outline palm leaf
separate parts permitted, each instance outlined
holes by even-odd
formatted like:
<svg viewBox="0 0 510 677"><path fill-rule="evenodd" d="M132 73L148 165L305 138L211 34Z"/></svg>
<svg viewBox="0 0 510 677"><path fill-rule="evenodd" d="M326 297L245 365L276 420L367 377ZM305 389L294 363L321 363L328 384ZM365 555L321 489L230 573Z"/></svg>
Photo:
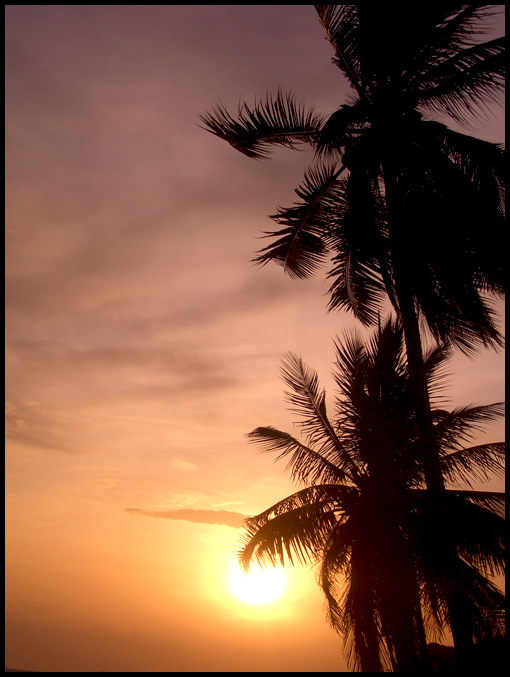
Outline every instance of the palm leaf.
<svg viewBox="0 0 510 677"><path fill-rule="evenodd" d="M348 473L338 465L330 462L319 453L306 446L287 433L277 430L270 426L257 428L247 435L251 442L261 445L266 452L280 452L276 459L277 461L290 455L286 468L289 472L293 481L313 484L322 483L342 483L353 480Z"/></svg>
<svg viewBox="0 0 510 677"><path fill-rule="evenodd" d="M464 604L465 612L470 616L470 622L475 638L479 639L496 634L504 632L505 597L501 590L491 581L467 564L463 564L461 559L455 578L449 581L450 591L453 587L456 594L464 597Z"/></svg>
<svg viewBox="0 0 510 677"><path fill-rule="evenodd" d="M290 388L285 394L287 400L292 406L292 410L302 418L300 425L308 441L309 445L316 448L324 458L331 460L347 470L352 477L356 477L356 468L347 454L343 452L343 448L335 430L328 418L326 410L325 390L319 388L318 375L314 370L306 366L298 356L290 353L284 359L281 372L284 381Z"/></svg>
<svg viewBox="0 0 510 677"><path fill-rule="evenodd" d="M450 412L440 411L435 411L435 430L438 441L443 454L459 450L462 444L473 440L476 434L484 430L486 424L504 415L504 403L496 403L488 405L457 407Z"/></svg>
<svg viewBox="0 0 510 677"><path fill-rule="evenodd" d="M416 564L423 589L426 611L439 626L451 626L450 610L455 599L454 607L462 609L475 635L492 632L500 622L504 606L504 596L485 576L503 572L504 562L504 520L493 508L501 505L502 495L493 492L447 491L445 495L444 512L452 542L461 556L448 562L440 559L435 538L437 527L432 520L435 513L430 493L425 490L416 490L412 492L415 507L419 509L420 521L412 523L413 529L407 533L416 549Z"/></svg>
<svg viewBox="0 0 510 677"><path fill-rule="evenodd" d="M355 330L347 330L343 333L341 342L338 338L335 342L336 361L333 375L339 388L341 399L336 402L340 409L344 401L350 399L353 389L362 377L362 371L366 358L366 350L365 345L359 333Z"/></svg>
<svg viewBox="0 0 510 677"><path fill-rule="evenodd" d="M415 438L414 419L411 408L402 330L398 322L394 323L390 318L385 324L380 326L370 339L364 342L356 332L345 332L342 343L336 342L336 366L334 377L339 388L336 404L336 426L344 448L349 449L350 455L369 477L383 471L386 483L391 479L411 485L420 481L417 462L409 447ZM392 473L388 472L388 467L392 467Z"/></svg>
<svg viewBox="0 0 510 677"><path fill-rule="evenodd" d="M340 226L333 231L333 267L327 277L334 280L329 290L330 298L329 309L349 309L364 325L374 325L377 321L387 294L393 303L392 277L384 276L388 258L388 246L385 207L377 183L368 173L362 169L351 171L344 183L344 202L346 207L339 216Z"/></svg>
<svg viewBox="0 0 510 677"><path fill-rule="evenodd" d="M316 503L312 505L303 506L275 517L251 533L248 527L246 542L239 556L240 562L247 572L250 563L253 559L260 564L266 563L272 566L289 564L293 565L295 559L302 564L314 561L316 551L322 545L325 533L330 525L334 523L334 515L327 504Z"/></svg>
<svg viewBox="0 0 510 677"><path fill-rule="evenodd" d="M270 261L275 261L283 266L285 271L292 277L301 279L310 277L325 259L329 251L328 242L333 223L338 217L338 211L342 203L342 185L338 179L344 168L333 165L318 165L306 171L304 183L295 191L302 201L287 209L280 208L271 218L285 227L275 232L266 233L264 237L278 237L276 241L259 251L254 262L263 265Z"/></svg>
<svg viewBox="0 0 510 677"><path fill-rule="evenodd" d="M504 192L506 161L504 148L499 144L490 142L449 129L446 125L433 121L422 122L421 131L424 141L429 147L436 147L438 151L442 151L451 163L479 190L483 190L484 196L492 194L490 199L485 198L485 203L489 205L491 199L499 211L504 215Z"/></svg>
<svg viewBox="0 0 510 677"><path fill-rule="evenodd" d="M437 408L440 404L444 404L445 399L443 393L447 385L450 374L448 364L448 360L451 356L451 351L449 347L445 345L439 345L430 349L424 353L423 361L426 374L430 403Z"/></svg>
<svg viewBox="0 0 510 677"><path fill-rule="evenodd" d="M237 150L251 158L262 159L268 157L268 148L274 144L294 148L300 144L315 144L319 130L323 122L323 117L316 113L313 108L306 110L304 104L297 104L293 95L279 91L275 98L268 93L266 99L255 102L252 109L244 102L239 104L237 118L232 117L223 104L218 104L211 112L200 116L206 130L227 141Z"/></svg>
<svg viewBox="0 0 510 677"><path fill-rule="evenodd" d="M460 556L482 575L491 576L504 575L505 569L505 520L503 516L486 507L472 501L472 495L466 494L462 491L450 492L449 511L449 523L454 528L455 540Z"/></svg>
<svg viewBox="0 0 510 677"><path fill-rule="evenodd" d="M379 315L382 303L385 297L385 289L379 269L379 262L373 257L367 257L364 252L348 250L334 257L335 267L328 273L328 278L335 279L329 290L330 298L328 310L349 310L365 326L373 325Z"/></svg>
<svg viewBox="0 0 510 677"><path fill-rule="evenodd" d="M354 488L335 485L317 485L302 490L284 499L262 513L245 521L246 531L244 538L244 546L239 557L242 566L247 570L252 560L272 565L288 563L293 564L295 558L301 563L313 561L318 550L320 550L329 532L335 523L342 518L342 513L351 511L356 502L358 493Z"/></svg>
<svg viewBox="0 0 510 677"><path fill-rule="evenodd" d="M487 305L486 293L504 294L505 285L504 268L504 254L494 245L504 238L504 212L505 154L500 146L452 131L437 122L422 122L416 140L423 149L414 155L414 169L407 172L405 179L407 185L404 205L409 218L413 220L417 229L429 233L414 249L411 242L406 245L413 256L417 271L423 270L423 276L414 275L413 283L418 300L431 326L437 326L437 332L448 332L449 327L461 336L463 331L476 335L477 324L481 339L495 340L491 309ZM456 266L450 265L455 256Z"/></svg>
<svg viewBox="0 0 510 677"><path fill-rule="evenodd" d="M351 518L343 522L336 524L331 531L322 552L318 580L325 594L327 618L333 628L343 636L349 668L367 671L381 671L381 662L389 666L389 657L382 655L384 647L381 641L381 631L373 580L370 563L365 560L363 550L358 547L359 528L354 525L355 520Z"/></svg>
<svg viewBox="0 0 510 677"><path fill-rule="evenodd" d="M428 280L424 277L414 287L418 289L416 296L419 309L436 341L452 345L467 356L473 356L481 345L486 348L500 349L505 343L496 323L496 313L486 299L482 297L476 283L476 272L469 267L462 265L461 255L457 258L458 266L454 273L453 269L439 279L429 264L425 268ZM470 269L471 283L462 284L460 280L465 279ZM420 283L425 282L426 286Z"/></svg>
<svg viewBox="0 0 510 677"><path fill-rule="evenodd" d="M449 219L448 225L451 233L449 238L445 237L444 219L439 219L438 226L442 232L434 230L433 240L441 242L444 253L442 258L432 257L435 266L442 260L443 268L435 268L435 274L440 273L443 281L448 281L452 266L447 265L455 251L460 267L454 266L458 276L466 264L471 267L473 289L477 292L504 295L506 281L504 253L493 245L504 238L505 194L506 163L504 149L498 145L450 130L444 125L434 122L427 122L422 124L421 135L424 144L433 155L429 163L441 163L442 181L431 182L427 190L441 196L443 210L449 209L455 218ZM426 165L429 160L423 156L421 164ZM442 281L442 286L447 290L446 284Z"/></svg>
<svg viewBox="0 0 510 677"><path fill-rule="evenodd" d="M351 146L362 140L363 132L367 129L369 121L369 111L365 100L361 99L350 105L343 105L329 117L322 127L317 141L316 152L319 155L323 154L336 155L344 150L346 146Z"/></svg>
<svg viewBox="0 0 510 677"><path fill-rule="evenodd" d="M487 6L472 5L463 7L447 5L435 5L432 11L427 8L426 17L417 47L414 52L413 68L408 69L404 77L406 88L419 89L424 77L426 78L431 67L434 63L439 64L472 45L472 37L474 33L482 34L485 22L491 13L487 11Z"/></svg>
<svg viewBox="0 0 510 677"><path fill-rule="evenodd" d="M505 472L505 443L489 443L461 449L443 456L441 459L441 466L443 474L448 481L453 482L461 480L471 487L473 482L477 480L482 481L486 481L490 480L492 476L503 476Z"/></svg>
<svg viewBox="0 0 510 677"><path fill-rule="evenodd" d="M362 60L358 51L358 43L359 25L357 9L355 5L314 5L320 21L335 52L335 57L333 61L344 73L353 87L360 96L363 92L361 73L361 66Z"/></svg>
<svg viewBox="0 0 510 677"><path fill-rule="evenodd" d="M496 347L502 344L502 338L495 321L495 315L486 293L500 293L504 290L503 255L497 251L495 245L503 236L502 183L502 155L499 148L470 143L468 139L446 135L441 125L425 123L416 139L422 150L412 153L400 177L402 219L413 223L413 229L403 229L399 236L399 275L403 284L412 291L419 308L435 338L440 342L450 342L469 354L480 344ZM476 171L474 167L476 158L483 165L487 162L487 168Z"/></svg>
<svg viewBox="0 0 510 677"><path fill-rule="evenodd" d="M396 390L397 384L402 388L406 385L401 381L407 377L407 371L402 324L399 320L395 320L390 316L384 324L379 324L378 328L366 342L366 380L370 392L370 382L373 382L373 387L379 390L378 396L381 397L381 389L389 382L391 389Z"/></svg>
<svg viewBox="0 0 510 677"><path fill-rule="evenodd" d="M465 49L427 71L427 77L421 80L417 96L418 104L442 113L446 113L459 122L465 122L469 116L476 116L487 110L487 103L498 101L504 88L505 58L505 38L497 39Z"/></svg>
<svg viewBox="0 0 510 677"><path fill-rule="evenodd" d="M428 492L423 490L413 490L412 495L414 506L419 509L420 521L412 523L412 528L408 533L416 550L416 562L423 570L424 581L429 580L434 585L433 580L439 578L445 590L453 583L460 571L467 571L465 564L482 576L494 576L505 573L505 520L501 510L504 503L504 494L497 492L482 492L462 490L448 490L445 494L443 507L447 532L460 557L449 562L439 560L436 541L437 527L434 523L434 508L432 499Z"/></svg>
<svg viewBox="0 0 510 677"><path fill-rule="evenodd" d="M505 514L505 493L501 492L487 491L461 490L462 491L450 490L451 494L459 495L464 499L469 501L478 506L492 512L500 517L504 518Z"/></svg>

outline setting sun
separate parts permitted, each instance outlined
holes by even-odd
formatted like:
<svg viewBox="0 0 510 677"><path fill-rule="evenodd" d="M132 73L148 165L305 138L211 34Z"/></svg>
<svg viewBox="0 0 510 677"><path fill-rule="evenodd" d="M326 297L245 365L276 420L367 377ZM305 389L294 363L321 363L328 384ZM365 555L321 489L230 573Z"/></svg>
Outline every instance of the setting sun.
<svg viewBox="0 0 510 677"><path fill-rule="evenodd" d="M235 561L231 568L229 579L229 588L233 595L247 604L258 605L268 604L275 601L281 597L286 587L286 582L284 572L278 569L269 569L255 568L246 575Z"/></svg>

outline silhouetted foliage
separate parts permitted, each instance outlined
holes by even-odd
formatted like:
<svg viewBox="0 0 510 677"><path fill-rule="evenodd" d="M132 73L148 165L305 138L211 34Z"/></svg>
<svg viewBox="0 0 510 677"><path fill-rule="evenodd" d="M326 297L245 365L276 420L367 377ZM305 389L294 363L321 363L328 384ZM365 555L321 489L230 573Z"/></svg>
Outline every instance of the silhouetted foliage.
<svg viewBox="0 0 510 677"><path fill-rule="evenodd" d="M435 4L392 5L372 4L314 6L335 54L333 61L352 85L353 97L329 116L322 116L281 91L256 102L253 108L242 102L235 118L222 106L201 118L206 128L244 154L259 159L267 157L273 144L294 148L305 142L315 148L315 160L297 191L299 202L288 208L279 208L273 218L281 228L266 235L274 240L257 254L256 262L263 264L274 259L293 277L307 278L331 258L330 308L349 309L366 326L378 319L383 300L388 297L403 325L410 382L409 396L414 401L421 459L428 488L434 493L436 522L445 511L444 483L425 377L419 319L423 319L438 343L454 345L470 355L479 346L501 347L502 342L490 298L503 295L504 152L501 146L450 130L446 125L425 116L441 113L460 123L484 113L498 99L504 87L504 37L483 42L484 24L494 11L494 6ZM449 604L458 661L464 654L464 666L468 668L474 628L467 626L469 616L452 593ZM447 538L449 526L445 524L435 544L439 549L434 555L449 572L459 566Z"/></svg>
<svg viewBox="0 0 510 677"><path fill-rule="evenodd" d="M473 653L473 659L471 667L472 671L483 674L507 674L507 649L504 635L498 634L499 635L484 638L476 643ZM453 646L447 646L435 643L431 643L427 645L432 672L462 672L457 669L455 659L455 652Z"/></svg>
<svg viewBox="0 0 510 677"><path fill-rule="evenodd" d="M428 646L428 653L432 672L456 672L455 653L453 646L447 646L436 643L430 643Z"/></svg>
<svg viewBox="0 0 510 677"><path fill-rule="evenodd" d="M284 228L269 234L277 239L258 254L257 262L279 261L291 276L308 277L332 253L333 260L330 308L349 308L364 324L375 321L383 294L388 294L398 313L402 312L399 287L406 286L435 337L443 342L449 340L470 353L476 340L490 346L502 343L484 293L501 294L505 287L502 252L504 203L504 155L500 146L449 130L445 125L424 118L426 112L441 112L461 122L483 111L501 93L504 83L504 38L476 43L476 32L483 32L483 22L491 13L491 6L415 5L403 17L401 5L316 5L318 15L336 54L333 60L348 79L355 93L353 100L327 117L296 103L294 96L280 91L275 97L269 94L251 107L242 102L235 118L222 105L201 117L207 129L250 157L267 158L272 144L294 148L304 143L316 148L316 160L297 192L301 202L287 209L279 209L273 219Z"/></svg>
<svg viewBox="0 0 510 677"><path fill-rule="evenodd" d="M305 487L246 522L246 541L239 558L246 570L252 561L271 565L310 561L318 565L318 580L326 596L328 620L345 638L350 665L365 672L392 671L419 671L425 668L427 653L423 619L438 631L451 625L448 608L452 586L456 590L478 638L482 638L501 625L504 597L487 577L504 571L503 494L455 488L446 491L451 540L459 556L453 569L445 570L435 557L437 529L429 491L424 488L424 470L419 458L418 431L407 369L401 328L390 321L364 343L352 332L337 344L337 361L334 376L338 387L332 419L327 415L325 391L320 388L317 374L294 355L288 355L281 369L292 411L299 415L304 441L270 426L260 427L249 434L250 440L286 461L292 480ZM480 426L503 413L502 404L453 409L434 409L434 428L445 476L455 484L485 477L487 472L503 472L504 444L466 446ZM439 403L447 349L437 347L425 356L425 368L434 403Z"/></svg>

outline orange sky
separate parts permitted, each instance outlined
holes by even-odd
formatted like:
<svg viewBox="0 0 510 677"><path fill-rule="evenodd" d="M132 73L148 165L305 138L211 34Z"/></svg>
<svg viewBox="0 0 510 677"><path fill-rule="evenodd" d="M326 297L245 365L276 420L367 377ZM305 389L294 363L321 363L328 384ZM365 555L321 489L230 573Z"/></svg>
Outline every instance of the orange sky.
<svg viewBox="0 0 510 677"><path fill-rule="evenodd" d="M250 262L277 206L289 206L311 155L280 150L267 162L252 162L198 127L198 116L220 100L234 109L240 96L249 100L282 86L328 113L346 100L346 90L312 6L7 5L7 255L6 666L43 671L345 671L341 640L325 623L322 594L309 570L292 571L282 600L260 608L238 602L228 590L227 573L240 543L242 516L256 513L293 491L282 466L247 444L245 434L261 424L290 430L294 419L286 412L278 370L283 353L293 351L318 370L326 387L332 387L333 337L356 323L345 313L326 314L325 276L306 282L291 281L275 265L256 270ZM450 393L454 404L485 403L503 400L503 356L484 352L474 361L455 357ZM490 140L503 140L503 122L493 119L477 126L476 133ZM502 439L499 423L487 432L487 439Z"/></svg>

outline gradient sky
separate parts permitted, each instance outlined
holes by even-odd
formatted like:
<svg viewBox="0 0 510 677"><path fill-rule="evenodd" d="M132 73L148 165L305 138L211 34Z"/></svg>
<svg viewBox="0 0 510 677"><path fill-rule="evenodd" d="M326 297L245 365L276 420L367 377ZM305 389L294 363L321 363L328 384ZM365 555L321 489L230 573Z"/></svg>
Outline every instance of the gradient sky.
<svg viewBox="0 0 510 677"><path fill-rule="evenodd" d="M250 262L277 206L290 206L311 154L279 150L266 162L251 161L200 128L197 116L221 101L234 111L241 96L249 101L281 86L327 114L346 101L347 88L312 6L7 5L7 257L6 666L44 671L343 671L342 641L325 623L322 594L310 569L291 570L286 593L280 602L257 608L238 602L227 589L228 571L240 545L242 516L256 514L294 490L281 465L248 444L244 435L260 424L292 431L293 419L285 407L278 365L285 352L292 350L317 369L329 389L334 337L356 322L344 313L327 314L324 274L309 282L291 281L276 265L257 270ZM458 356L452 361L451 396L452 404L487 403L503 400L503 356L486 352L471 360ZM502 112L468 131L493 141L503 141ZM500 440L500 424L487 431L487 439Z"/></svg>

